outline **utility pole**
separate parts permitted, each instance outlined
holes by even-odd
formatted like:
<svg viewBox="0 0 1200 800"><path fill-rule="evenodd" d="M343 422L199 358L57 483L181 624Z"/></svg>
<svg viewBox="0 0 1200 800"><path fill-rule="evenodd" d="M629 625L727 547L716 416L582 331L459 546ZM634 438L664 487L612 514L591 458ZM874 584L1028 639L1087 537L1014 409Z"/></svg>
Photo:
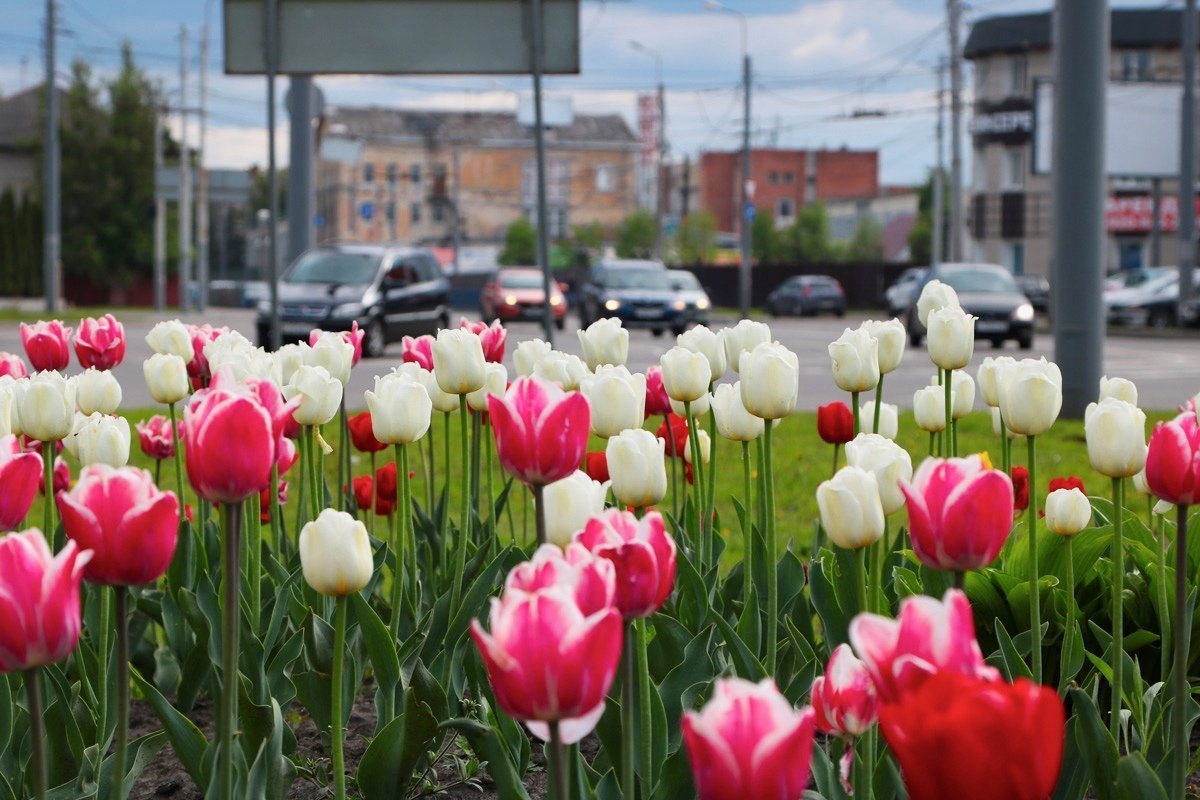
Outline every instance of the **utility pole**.
<svg viewBox="0 0 1200 800"><path fill-rule="evenodd" d="M452 238L453 256L453 274L458 275L461 268L462 226L461 221L461 184L460 143L454 142L452 161L453 181L453 219Z"/></svg>
<svg viewBox="0 0 1200 800"><path fill-rule="evenodd" d="M159 179L163 169L163 148L162 144L163 122L162 92L160 87L155 99L154 163L155 167L153 267L154 285L154 306L156 311L164 311L166 307L166 284L167 280L166 261L166 203L159 184Z"/></svg>
<svg viewBox="0 0 1200 800"><path fill-rule="evenodd" d="M530 29L532 39L531 50L531 61L534 98L537 212L536 235L536 249L539 266L542 271L544 296L543 319L546 340L553 348L554 340L554 327L550 302L551 288L548 240L548 230L547 195L545 177L546 168L542 100L543 21L542 12L542 0L531 0L530 7L531 24Z"/></svg>
<svg viewBox="0 0 1200 800"><path fill-rule="evenodd" d="M43 276L46 312L54 313L58 306L59 288L58 284L61 240L59 106L55 80L56 66L56 0L47 0L45 27L45 53L46 125L44 133L44 156L43 178L44 182L43 235Z"/></svg>
<svg viewBox="0 0 1200 800"><path fill-rule="evenodd" d="M1186 0L1182 30L1183 76L1183 89L1181 123L1181 140L1178 225L1180 262L1179 299L1181 306L1191 300L1194 294L1193 273L1195 262L1195 96L1197 33L1196 13L1197 9L1196 0Z"/></svg>
<svg viewBox="0 0 1200 800"><path fill-rule="evenodd" d="M664 235L664 216L665 212L663 170L666 164L665 111L665 85L662 79L661 70L657 90L658 118L658 149L654 183L655 193L656 231L656 253L659 260L663 260L665 248Z"/></svg>
<svg viewBox="0 0 1200 800"><path fill-rule="evenodd" d="M179 303L181 314L191 309L189 286L192 281L191 246L191 168L188 141L188 118L189 114L187 93L188 79L188 39L187 26L182 24L180 35L180 124L181 128L180 143L179 221L179 267L178 271L179 289Z"/></svg>
<svg viewBox="0 0 1200 800"><path fill-rule="evenodd" d="M278 57L277 0L268 0L265 4L265 55L267 74L268 167L268 249L267 278L271 311L271 319L269 329L269 347L273 352L282 346L282 332L280 322L278 294L278 237L279 199L275 136L276 128L276 90L275 83Z"/></svg>
<svg viewBox="0 0 1200 800"><path fill-rule="evenodd" d="M749 318L751 302L751 228L752 200L750 192L751 168L750 128L751 120L751 59L745 39L745 24L743 20L744 53L743 64L743 106L742 161L741 258L739 277L739 308L741 319Z"/></svg>
<svg viewBox="0 0 1200 800"><path fill-rule="evenodd" d="M318 113L314 106L316 91L312 76L290 76L287 98L289 118L289 170L287 191L288 246L284 263L291 263L313 246L314 164L315 141L313 129L313 119Z"/></svg>
<svg viewBox="0 0 1200 800"><path fill-rule="evenodd" d="M937 97L936 144L936 154L932 196L932 225L931 266L936 267L943 261L944 223L944 103L945 60L939 59L937 70L938 86Z"/></svg>
<svg viewBox="0 0 1200 800"><path fill-rule="evenodd" d="M196 269L198 287L197 310L202 312L207 310L209 297L209 226L208 177L205 162L207 77L207 63L209 44L209 27L206 21L202 29L200 45L199 80L199 139L197 155L197 192L196 225L197 258Z"/></svg>
<svg viewBox="0 0 1200 800"><path fill-rule="evenodd" d="M961 23L961 0L947 0L948 10L951 110L951 168L949 238L949 261L954 262L963 260L963 247L962 166L961 143L962 97L962 57L959 39Z"/></svg>

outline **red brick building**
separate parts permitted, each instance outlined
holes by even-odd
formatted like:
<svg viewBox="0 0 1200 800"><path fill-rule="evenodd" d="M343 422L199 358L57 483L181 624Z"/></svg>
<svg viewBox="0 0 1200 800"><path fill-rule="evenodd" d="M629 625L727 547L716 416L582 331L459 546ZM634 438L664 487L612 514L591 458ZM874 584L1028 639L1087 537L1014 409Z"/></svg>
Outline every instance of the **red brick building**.
<svg viewBox="0 0 1200 800"><path fill-rule="evenodd" d="M754 206L759 209L770 209L780 227L790 225L801 207L808 202L874 197L880 194L878 151L753 149L751 155L751 177L755 184ZM738 233L742 216L738 211L741 195L741 151L731 152L709 152L701 154L699 169L699 207L713 213L720 231Z"/></svg>

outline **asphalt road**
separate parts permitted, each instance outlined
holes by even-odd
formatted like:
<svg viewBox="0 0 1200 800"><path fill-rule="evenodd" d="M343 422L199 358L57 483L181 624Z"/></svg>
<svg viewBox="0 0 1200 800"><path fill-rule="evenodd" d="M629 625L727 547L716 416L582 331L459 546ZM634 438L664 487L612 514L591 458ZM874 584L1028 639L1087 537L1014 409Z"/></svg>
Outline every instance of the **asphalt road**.
<svg viewBox="0 0 1200 800"><path fill-rule="evenodd" d="M1200 391L1200 341L1196 338L1153 338L1109 336L1105 344L1106 374L1131 379L1139 386L1141 405L1148 409L1171 409ZM830 317L770 320L773 336L798 354L800 369L800 396L798 408L809 409L843 396L832 383L827 347L847 326L854 327L867 315L850 313L843 320ZM133 408L153 405L142 376L142 361L151 354L143 337L158 318L142 311L123 315L128 340L127 359L115 371L124 391L123 407ZM922 348L907 350L900 368L886 377L885 401L908 407L914 391L928 383L935 370ZM364 359L355 369L347 396L350 408L363 408L362 392L373 387L374 376L388 371L400 360L400 343L393 343L383 359ZM649 331L631 330L628 367L639 371L654 363L672 341L670 334L655 339ZM183 321L230 326L253 339L253 311L221 308L182 317ZM985 341L977 342L973 366L992 353L1002 352L1014 356L1053 357L1053 341L1050 335L1038 334L1031 351L1021 352L1013 342L997 352ZM542 337L541 327L532 323L512 323L507 351L511 353L519 341ZM17 322L0 325L0 350L23 354ZM579 355L578 340L570 320L566 331L555 331L555 346ZM66 315L66 321L74 327L78 321ZM721 327L727 323L716 322L713 327Z"/></svg>

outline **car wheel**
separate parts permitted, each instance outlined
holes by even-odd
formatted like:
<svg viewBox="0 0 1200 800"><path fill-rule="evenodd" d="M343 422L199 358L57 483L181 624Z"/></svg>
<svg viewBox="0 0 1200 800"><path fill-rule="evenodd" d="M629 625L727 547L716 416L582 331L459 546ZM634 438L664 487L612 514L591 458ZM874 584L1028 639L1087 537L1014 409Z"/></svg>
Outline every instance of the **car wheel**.
<svg viewBox="0 0 1200 800"><path fill-rule="evenodd" d="M677 337L686 332L688 327L686 326L680 326L672 327L671 331L673 335Z"/></svg>
<svg viewBox="0 0 1200 800"><path fill-rule="evenodd" d="M774 318L777 318L781 316L780 310L778 306L774 301L769 301L766 307L767 312Z"/></svg>
<svg viewBox="0 0 1200 800"><path fill-rule="evenodd" d="M383 356L387 345L386 333L382 321L378 318L374 318L368 324L365 332L363 349L366 355L371 358L379 358Z"/></svg>
<svg viewBox="0 0 1200 800"><path fill-rule="evenodd" d="M560 331L565 330L565 318L559 318L555 320L555 328Z"/></svg>
<svg viewBox="0 0 1200 800"><path fill-rule="evenodd" d="M1172 323L1172 318L1168 311L1156 310L1150 313L1147 322L1148 327L1160 330L1169 327Z"/></svg>
<svg viewBox="0 0 1200 800"><path fill-rule="evenodd" d="M1028 334L1025 334L1018 338L1018 345L1021 350L1028 350L1032 349L1033 339L1032 333Z"/></svg>
<svg viewBox="0 0 1200 800"><path fill-rule="evenodd" d="M1000 338L993 338L990 340L994 349L1002 349L1004 345L1004 339Z"/></svg>
<svg viewBox="0 0 1200 800"><path fill-rule="evenodd" d="M651 331L652 335L657 338L662 336L665 330L661 328L653 328Z"/></svg>
<svg viewBox="0 0 1200 800"><path fill-rule="evenodd" d="M843 318L846 312L844 308L840 308L836 310L835 314L837 318Z"/></svg>

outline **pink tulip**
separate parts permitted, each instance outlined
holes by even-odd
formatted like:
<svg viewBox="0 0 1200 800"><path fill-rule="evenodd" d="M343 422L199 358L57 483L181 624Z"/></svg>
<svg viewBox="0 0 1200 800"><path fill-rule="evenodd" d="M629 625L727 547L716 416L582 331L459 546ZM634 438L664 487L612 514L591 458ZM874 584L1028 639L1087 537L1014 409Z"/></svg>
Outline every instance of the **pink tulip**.
<svg viewBox="0 0 1200 800"><path fill-rule="evenodd" d="M1149 440L1145 470L1147 487L1157 497L1175 505L1193 505L1200 501L1200 425L1195 410L1190 410L1181 414L1169 422L1157 424Z"/></svg>
<svg viewBox="0 0 1200 800"><path fill-rule="evenodd" d="M82 367L86 369L92 367L102 370L108 370L120 364L126 353L126 342L123 324L110 313L98 318L86 318L82 320L74 341L75 352Z"/></svg>
<svg viewBox="0 0 1200 800"><path fill-rule="evenodd" d="M566 555L549 553L557 548L549 544L539 550L532 565L521 565L501 598L493 600L486 633L477 619L471 621L470 631L485 665L498 703L505 712L522 721L538 738L549 740L549 722L559 722L559 733L565 744L575 743L591 732L605 709L606 696L615 676L622 645L623 630L618 610L600 601L615 591L611 566L584 555L574 566ZM593 570L606 577L598 588Z"/></svg>
<svg viewBox="0 0 1200 800"><path fill-rule="evenodd" d="M141 450L148 457L159 460L173 457L175 450L175 440L170 421L162 415L156 415L146 420L137 422L135 426L139 439Z"/></svg>
<svg viewBox="0 0 1200 800"><path fill-rule="evenodd" d="M36 453L23 451L17 436L11 434L0 438L0 487L4 487L0 494L0 531L11 531L18 528L28 513L38 491L39 484L44 481L42 457Z"/></svg>
<svg viewBox="0 0 1200 800"><path fill-rule="evenodd" d="M817 728L826 733L845 736L858 736L863 734L877 721L879 701L874 683L863 662L856 658L848 644L841 644L834 650L823 676L818 676L812 684L811 693Z"/></svg>
<svg viewBox="0 0 1200 800"><path fill-rule="evenodd" d="M175 493L158 490L149 472L132 467L114 468L103 464L84 467L75 487L58 495L57 500L66 536L94 554L83 573L87 581L101 585L132 586L149 584L166 572L175 551L180 517L180 506Z"/></svg>
<svg viewBox="0 0 1200 800"><path fill-rule="evenodd" d="M342 339L351 345L353 349L352 366L357 365L361 359L362 353L362 345L365 335L365 330L360 330L357 321L353 321L350 330L341 332ZM320 328L311 330L308 344L314 347L323 331Z"/></svg>
<svg viewBox="0 0 1200 800"><path fill-rule="evenodd" d="M923 462L911 482L899 482L907 503L910 536L915 554L925 565L937 569L963 571L984 568L996 558L1011 532L1013 520L1014 492L1012 481L1005 472L987 468L981 457L974 455L964 458L941 459L929 458Z"/></svg>
<svg viewBox="0 0 1200 800"><path fill-rule="evenodd" d="M0 538L0 672L4 673L31 669L65 659L76 648L81 628L80 583L84 569L92 555L90 551L81 551L76 542L70 540L57 556L52 556L43 534L35 528Z"/></svg>
<svg viewBox="0 0 1200 800"><path fill-rule="evenodd" d="M647 419L653 416L667 416L672 410L669 397L665 389L661 367L656 364L646 369L646 396L644 414Z"/></svg>
<svg viewBox="0 0 1200 800"><path fill-rule="evenodd" d="M188 375L199 382L201 388L212 378L207 358L204 352L204 347L222 334L228 331L227 327L215 328L209 325L187 325L191 337L193 350L193 358L187 365Z"/></svg>
<svg viewBox="0 0 1200 800"><path fill-rule="evenodd" d="M639 521L634 514L614 508L590 519L575 540L598 558L612 562L616 570L617 590L616 605L626 620L648 616L656 612L669 597L674 585L676 570L676 545L666 530L661 514L652 511Z"/></svg>
<svg viewBox="0 0 1200 800"><path fill-rule="evenodd" d="M716 681L713 697L699 712L689 711L683 715L682 730L699 800L799 800L808 785L813 747L815 713L811 708L794 709L769 678L757 684L738 678L724 678Z"/></svg>
<svg viewBox="0 0 1200 800"><path fill-rule="evenodd" d="M35 371L63 370L70 364L69 340L73 330L58 320L48 321L41 321L31 324L21 323L20 332L25 351Z"/></svg>
<svg viewBox="0 0 1200 800"><path fill-rule="evenodd" d="M567 588L573 596L577 605L586 616L616 605L616 587L619 577L613 564L596 556L581 545L572 543L565 551L553 544L540 545L530 560L520 563L510 571L505 582L505 593L516 592L534 593L543 589L558 586Z"/></svg>
<svg viewBox="0 0 1200 800"><path fill-rule="evenodd" d="M430 335L423 335L415 338L404 335L402 342L402 361L417 364L427 371L433 371L432 345L434 341L434 337Z"/></svg>
<svg viewBox="0 0 1200 800"><path fill-rule="evenodd" d="M528 485L545 485L562 479L572 474L582 462L590 430L590 410L587 399L580 393L566 393L556 385L535 377L521 377L512 383L503 398L488 396L488 406L495 440L501 463L506 471Z"/></svg>
<svg viewBox="0 0 1200 800"><path fill-rule="evenodd" d="M942 601L926 596L911 596L902 600L897 620L869 613L860 613L852 620L849 630L850 641L873 681L883 703L894 702L924 681L929 675L945 672L975 676L987 680L997 680L1000 674L993 668L986 666L975 636L972 612L966 596L961 590L951 589L946 592Z"/></svg>
<svg viewBox="0 0 1200 800"><path fill-rule="evenodd" d="M492 363L502 363L504 359L507 335L507 330L503 327L498 319L493 321L490 325L481 321L475 323L463 317L460 322L460 328L469 330L477 335L480 339L485 361Z"/></svg>
<svg viewBox="0 0 1200 800"><path fill-rule="evenodd" d="M0 376L9 376L16 379L28 376L28 371L23 361L19 355L5 352L0 352Z"/></svg>
<svg viewBox="0 0 1200 800"><path fill-rule="evenodd" d="M55 497L61 492L68 490L70 488L71 480L70 468L66 461L60 457L55 459L52 478L52 484ZM44 474L40 474L38 481L38 493L43 496L45 495L45 483Z"/></svg>

